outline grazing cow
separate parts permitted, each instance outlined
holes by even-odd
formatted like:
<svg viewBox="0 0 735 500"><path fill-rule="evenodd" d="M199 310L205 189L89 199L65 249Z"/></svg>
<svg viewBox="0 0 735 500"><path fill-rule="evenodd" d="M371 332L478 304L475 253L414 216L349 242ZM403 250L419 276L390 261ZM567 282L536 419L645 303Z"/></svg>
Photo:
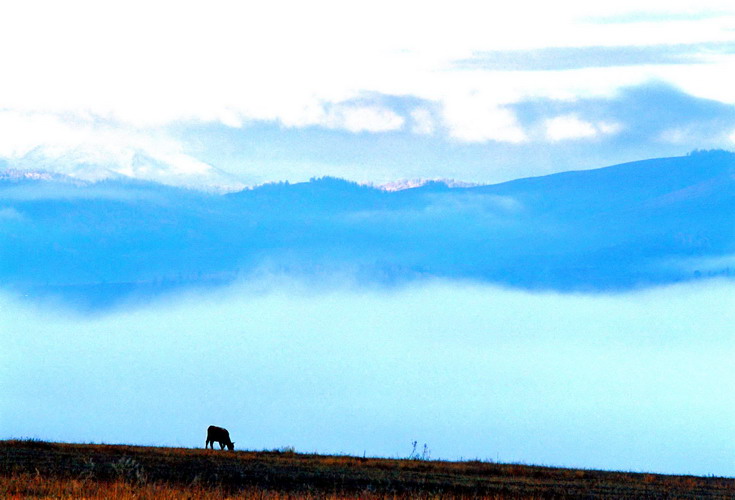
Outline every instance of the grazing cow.
<svg viewBox="0 0 735 500"><path fill-rule="evenodd" d="M230 438L229 433L226 429L220 427L214 426L209 426L207 432L207 439L205 445L205 449L211 446L211 449L215 449L213 448L214 442L218 442L222 450L226 446L230 451L234 451L234 442L232 442Z"/></svg>

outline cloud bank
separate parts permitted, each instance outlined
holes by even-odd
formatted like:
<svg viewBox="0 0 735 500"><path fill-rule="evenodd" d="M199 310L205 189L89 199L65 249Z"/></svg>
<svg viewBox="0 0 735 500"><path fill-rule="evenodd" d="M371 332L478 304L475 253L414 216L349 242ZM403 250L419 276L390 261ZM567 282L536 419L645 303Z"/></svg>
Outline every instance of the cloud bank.
<svg viewBox="0 0 735 500"><path fill-rule="evenodd" d="M643 12L637 4L583 6L571 1L547 6L522 2L486 13L487 6L470 1L451 6L412 6L375 2L358 16L327 1L304 6L279 2L257 7L225 2L169 8L133 2L109 9L74 1L61 8L49 2L29 2L3 9L0 44L14 48L0 54L0 65L11 77L0 82L0 127L11 140L0 149L0 157L18 167L38 164L83 177L118 174L179 185L234 186L266 180L298 180L328 173L371 182L416 177L415 172L366 157L344 162L332 149L342 134L355 134L375 148L440 150L443 157L423 166L424 176L456 178L472 181L497 181L529 174L518 170L528 164L533 173L549 173L542 150L560 142L583 142L602 150L598 165L662 154L663 143L673 142L668 154L694 148L731 146L732 122L718 124L716 138L699 145L686 128L646 142L643 156L599 142L635 128L625 121L594 121L587 116L595 110L578 105L573 114L590 127L545 134L525 124L517 109L538 100L560 105L602 100L622 113L626 108L617 96L657 81L692 98L733 106L733 96L726 78L735 63L732 7L720 2L701 3L696 7L649 3ZM294 162L265 165L247 149L249 136L258 143L258 127L271 126L297 143L309 137L310 129L326 130L329 147ZM184 131L204 126L231 130L242 150L232 162L201 135L193 138ZM474 145L489 152L470 155L484 168L468 169L464 153ZM514 147L538 147L536 155L525 156ZM546 114L539 121L558 120L558 114ZM692 119L694 129L712 125ZM652 117L665 124L665 112ZM577 149L571 157L589 156ZM228 179L216 167L236 176Z"/></svg>
<svg viewBox="0 0 735 500"><path fill-rule="evenodd" d="M31 437L68 441L203 446L205 428L212 423L229 427L239 449L270 449L287 445L303 451L391 456L408 456L411 440L427 443L435 459L475 458L608 469L722 475L735 475L732 462L735 400L728 388L733 377L733 284L718 282L658 289L642 293L591 296L525 293L444 280L387 291L342 285L323 288L285 278L271 279L207 293L195 292L102 315L82 316L26 304L0 295L2 351L0 424L4 437Z"/></svg>

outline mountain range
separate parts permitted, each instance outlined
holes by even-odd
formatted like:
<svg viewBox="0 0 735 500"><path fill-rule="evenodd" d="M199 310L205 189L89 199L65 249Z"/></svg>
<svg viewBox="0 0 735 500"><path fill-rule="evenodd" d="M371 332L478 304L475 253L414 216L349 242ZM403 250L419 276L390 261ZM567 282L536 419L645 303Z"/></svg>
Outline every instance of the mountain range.
<svg viewBox="0 0 735 500"><path fill-rule="evenodd" d="M697 151L685 156L645 160L591 170L575 171L481 186L427 182L408 189L388 190L328 177L301 183L273 183L224 195L124 179L84 182L60 175L7 169L0 173L0 282L3 289L33 297L50 295L83 307L105 307L131 296L156 295L187 287L218 286L272 273L326 281L346 276L357 283L391 285L432 278L469 280L532 290L609 292L735 274L735 154L724 151Z"/></svg>

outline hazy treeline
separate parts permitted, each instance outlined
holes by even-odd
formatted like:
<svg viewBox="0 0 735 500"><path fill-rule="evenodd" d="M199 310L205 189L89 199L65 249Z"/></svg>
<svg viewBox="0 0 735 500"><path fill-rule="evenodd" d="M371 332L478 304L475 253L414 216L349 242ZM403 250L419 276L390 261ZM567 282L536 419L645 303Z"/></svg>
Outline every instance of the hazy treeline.
<svg viewBox="0 0 735 500"><path fill-rule="evenodd" d="M53 292L67 298L105 303L132 293L154 293L188 284L220 284L267 271L305 276L347 274L359 282L394 283L428 276L468 279L530 289L571 290L616 290L731 273L728 257L734 248L735 154L717 151L695 153L683 157L643 161L595 170L562 173L487 186L452 188L437 182L395 193L334 178L323 178L300 184L274 183L231 194L216 194L127 180L81 183L59 176L35 176L7 173L0 178L0 280L10 289L28 294Z"/></svg>

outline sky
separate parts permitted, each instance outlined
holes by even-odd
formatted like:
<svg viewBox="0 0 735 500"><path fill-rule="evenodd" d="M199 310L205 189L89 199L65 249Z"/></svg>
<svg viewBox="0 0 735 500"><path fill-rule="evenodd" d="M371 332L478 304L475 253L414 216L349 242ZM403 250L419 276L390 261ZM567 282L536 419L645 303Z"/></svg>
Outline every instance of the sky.
<svg viewBox="0 0 735 500"><path fill-rule="evenodd" d="M484 2L281 2L28 1L0 4L0 169L44 170L89 180L126 177L206 190L231 191L268 182L333 176L379 185L411 179L451 179L473 183L490 183L657 157L680 156L697 149L735 149L735 6L726 1L507 2L501 7ZM208 424L227 426L239 450L293 446L298 450L407 457L413 440L427 444L434 458L471 458L608 469L735 476L732 313L733 282L710 280L617 293L568 293L521 290L449 277L386 287L364 287L341 275L303 284L294 276L262 276L255 280L165 294L103 311L85 312L0 289L0 437L202 447ZM4 198L0 216L9 228L23 216ZM103 232L88 231L77 243L106 242Z"/></svg>
<svg viewBox="0 0 735 500"><path fill-rule="evenodd" d="M231 190L271 181L299 181L326 174L376 184L416 178L450 178L469 182L490 183L565 170L592 168L646 158L686 154L693 149L732 148L735 140L735 97L729 76L735 68L735 8L726 1L681 2L559 2L549 3L520 1L499 7L480 2L270 2L260 5L237 2L28 2L0 6L0 65L5 76L0 83L0 159L7 167L56 171L88 179L122 175L185 186Z"/></svg>

